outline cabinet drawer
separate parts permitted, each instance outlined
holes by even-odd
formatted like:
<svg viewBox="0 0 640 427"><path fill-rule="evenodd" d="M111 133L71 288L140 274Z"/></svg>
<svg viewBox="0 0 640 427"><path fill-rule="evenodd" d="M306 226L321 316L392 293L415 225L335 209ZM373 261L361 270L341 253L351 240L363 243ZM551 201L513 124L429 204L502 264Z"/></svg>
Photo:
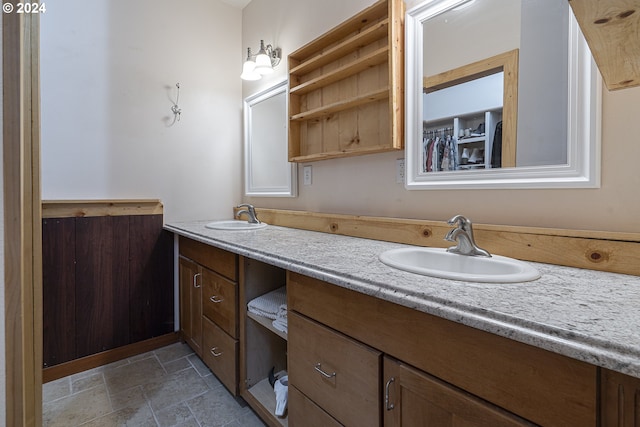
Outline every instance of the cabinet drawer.
<svg viewBox="0 0 640 427"><path fill-rule="evenodd" d="M228 335L208 319L203 317L203 343L202 356L204 361L207 365L223 384L235 395L237 394L237 378L238 374L237 363L238 341Z"/></svg>
<svg viewBox="0 0 640 427"><path fill-rule="evenodd" d="M379 378L381 358L381 353L315 322L291 312L288 315L289 338L288 342L289 378L291 384L344 425L372 427L379 425L380 409Z"/></svg>
<svg viewBox="0 0 640 427"><path fill-rule="evenodd" d="M227 251L193 240L180 236L179 241L179 250L180 254L210 269L215 271L232 280L237 282L238 272L238 266L237 255Z"/></svg>
<svg viewBox="0 0 640 427"><path fill-rule="evenodd" d="M343 427L343 425L337 421L299 391L294 387L290 386L288 390L288 422L293 426L318 427Z"/></svg>
<svg viewBox="0 0 640 427"><path fill-rule="evenodd" d="M203 269L202 273L203 305L203 314L216 324L228 334L234 338L237 338L237 287L235 283L207 269Z"/></svg>

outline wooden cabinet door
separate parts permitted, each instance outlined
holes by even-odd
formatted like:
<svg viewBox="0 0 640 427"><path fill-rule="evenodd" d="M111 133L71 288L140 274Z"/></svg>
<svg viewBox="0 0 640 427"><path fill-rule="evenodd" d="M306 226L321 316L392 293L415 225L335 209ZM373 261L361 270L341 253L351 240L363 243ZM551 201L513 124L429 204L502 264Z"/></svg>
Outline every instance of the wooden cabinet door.
<svg viewBox="0 0 640 427"><path fill-rule="evenodd" d="M601 377L601 427L640 427L640 379L629 376L608 370L602 368Z"/></svg>
<svg viewBox="0 0 640 427"><path fill-rule="evenodd" d="M201 355L202 337L202 307L201 268L194 262L180 256L179 261L180 312L180 316L181 332L185 340L193 349L197 354Z"/></svg>
<svg viewBox="0 0 640 427"><path fill-rule="evenodd" d="M430 426L445 427L465 427L470 426L481 427L524 426L533 425L462 390L456 388L433 377L385 356L383 364L384 376L384 388L383 417L385 427L393 426L412 427Z"/></svg>

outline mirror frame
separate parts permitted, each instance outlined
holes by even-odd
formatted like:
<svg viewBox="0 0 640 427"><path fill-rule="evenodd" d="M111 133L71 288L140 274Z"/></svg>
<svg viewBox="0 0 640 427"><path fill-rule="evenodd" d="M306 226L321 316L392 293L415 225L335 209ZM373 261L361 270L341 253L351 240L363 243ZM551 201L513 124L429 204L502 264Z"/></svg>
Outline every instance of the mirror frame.
<svg viewBox="0 0 640 427"><path fill-rule="evenodd" d="M288 98L287 93L289 81L285 80L277 84L248 97L244 101L244 169L245 191L245 196L274 197L297 197L297 165L288 161ZM252 148L256 142L253 136L252 121L253 123L253 107L280 94L284 94L284 108L282 114L282 122L284 131L283 146L282 151L284 160L287 161L287 184L280 186L272 186L260 184L255 182L255 178L252 173L253 168L253 164L258 160L254 158Z"/></svg>
<svg viewBox="0 0 640 427"><path fill-rule="evenodd" d="M405 188L409 190L450 189L576 188L598 188L600 183L601 108L602 80L572 11L569 20L569 68L567 164L543 166L487 169L474 171L421 172L419 167L422 138L423 109L422 105L423 83L423 23L430 18L462 4L467 0L429 0L407 11L405 19L405 107L406 161Z"/></svg>

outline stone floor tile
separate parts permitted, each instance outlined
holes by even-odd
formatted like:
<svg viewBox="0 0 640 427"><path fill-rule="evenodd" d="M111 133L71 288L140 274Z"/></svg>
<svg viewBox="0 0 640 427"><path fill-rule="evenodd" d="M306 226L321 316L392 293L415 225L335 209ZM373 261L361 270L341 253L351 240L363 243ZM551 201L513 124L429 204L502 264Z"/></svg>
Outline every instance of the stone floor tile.
<svg viewBox="0 0 640 427"><path fill-rule="evenodd" d="M93 375L77 379L72 381L71 385L72 393L76 393L82 391L105 384L104 378L102 373L95 373Z"/></svg>
<svg viewBox="0 0 640 427"><path fill-rule="evenodd" d="M150 407L146 405L136 408L125 408L80 425L84 427L158 427Z"/></svg>
<svg viewBox="0 0 640 427"><path fill-rule="evenodd" d="M223 426L232 422L243 414L243 407L224 389L211 390L204 394L186 402L202 427L214 427Z"/></svg>
<svg viewBox="0 0 640 427"><path fill-rule="evenodd" d="M201 427L200 425L195 418L193 418L183 423L176 426L174 427Z"/></svg>
<svg viewBox="0 0 640 427"><path fill-rule="evenodd" d="M65 427L76 426L88 421L102 416L112 412L112 408L108 394L105 386L99 386L43 405L43 425L46 427Z"/></svg>
<svg viewBox="0 0 640 427"><path fill-rule="evenodd" d="M149 358L155 357L155 353L152 351L151 351L144 353L140 354L130 357L127 359L128 363L132 363L141 360Z"/></svg>
<svg viewBox="0 0 640 427"><path fill-rule="evenodd" d="M215 389L224 387L223 385L215 375L211 374L206 376L202 377L211 389Z"/></svg>
<svg viewBox="0 0 640 427"><path fill-rule="evenodd" d="M201 376L204 377L213 373L211 371L198 356L194 354L188 357L189 360L194 367Z"/></svg>
<svg viewBox="0 0 640 427"><path fill-rule="evenodd" d="M237 417L237 419L226 425L223 427L264 427L265 425L255 413L247 406L242 413Z"/></svg>
<svg viewBox="0 0 640 427"><path fill-rule="evenodd" d="M113 426L166 427L263 427L264 425L242 399L234 398L189 347L180 342L159 350L73 375L43 385L43 427L109 427Z"/></svg>
<svg viewBox="0 0 640 427"><path fill-rule="evenodd" d="M197 422L186 403L182 402L177 405L155 411L156 419L160 427L172 427L186 425L184 424L193 421L197 426Z"/></svg>
<svg viewBox="0 0 640 427"><path fill-rule="evenodd" d="M102 373L111 369L114 369L121 366L130 364L127 359L122 359L117 361L88 370L75 374L71 375L70 377L72 381L94 375L94 374L98 373Z"/></svg>
<svg viewBox="0 0 640 427"><path fill-rule="evenodd" d="M180 342L162 348L155 351L155 353L161 363L163 364L194 354L193 350L185 343Z"/></svg>
<svg viewBox="0 0 640 427"><path fill-rule="evenodd" d="M184 357L179 359L171 361L172 362L163 363L163 366L165 369L168 374L176 372L186 369L193 369L193 366L186 357Z"/></svg>
<svg viewBox="0 0 640 427"><path fill-rule="evenodd" d="M63 378L43 384L43 403L45 403L53 401L69 395L71 394L71 383L68 377Z"/></svg>
<svg viewBox="0 0 640 427"><path fill-rule="evenodd" d="M166 374L164 369L156 358L152 357L137 361L111 369L105 371L104 375L107 386L110 393L114 394L131 388L140 385L163 378Z"/></svg>
<svg viewBox="0 0 640 427"><path fill-rule="evenodd" d="M156 381L147 383L143 385L143 390L154 411L160 410L192 398L201 394L209 390L209 388L205 381L201 378L195 370L191 369L171 374L165 377L160 378Z"/></svg>
<svg viewBox="0 0 640 427"><path fill-rule="evenodd" d="M137 386L127 390L117 393L110 394L111 401L113 409L117 411L118 410L126 408L138 407L147 404L147 400L142 388L142 386Z"/></svg>

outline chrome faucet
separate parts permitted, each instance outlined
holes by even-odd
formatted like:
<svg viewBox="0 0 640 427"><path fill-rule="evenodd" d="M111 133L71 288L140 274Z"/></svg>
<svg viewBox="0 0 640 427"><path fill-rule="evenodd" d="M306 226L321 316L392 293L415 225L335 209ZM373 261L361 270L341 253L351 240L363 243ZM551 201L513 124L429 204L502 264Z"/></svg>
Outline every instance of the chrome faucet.
<svg viewBox="0 0 640 427"><path fill-rule="evenodd" d="M236 215L238 218L243 214L247 214L248 216L248 222L252 224L258 224L262 223L258 220L255 210L254 206L249 204L241 204L236 207L236 208L241 209L239 208L244 208L246 209L239 210Z"/></svg>
<svg viewBox="0 0 640 427"><path fill-rule="evenodd" d="M455 227L446 234L444 240L457 243L456 245L448 248L447 252L470 256L478 256L491 257L491 254L487 251L478 247L474 240L472 225L471 221L462 215L456 215L449 220L448 224Z"/></svg>

